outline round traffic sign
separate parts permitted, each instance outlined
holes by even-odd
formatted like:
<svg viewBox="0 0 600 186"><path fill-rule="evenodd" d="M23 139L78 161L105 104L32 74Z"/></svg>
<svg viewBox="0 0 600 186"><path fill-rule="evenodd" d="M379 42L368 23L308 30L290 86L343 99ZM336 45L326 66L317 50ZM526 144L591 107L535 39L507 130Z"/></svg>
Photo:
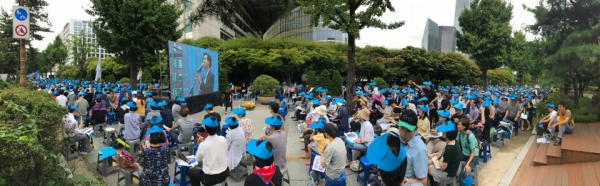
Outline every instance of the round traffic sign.
<svg viewBox="0 0 600 186"><path fill-rule="evenodd" d="M16 35L21 36L21 37L26 36L28 32L28 28L24 25L20 24L16 26L14 32L15 30Z"/></svg>
<svg viewBox="0 0 600 186"><path fill-rule="evenodd" d="M21 21L25 21L28 17L28 13L25 9L21 8L17 8L14 13L14 17L18 20Z"/></svg>

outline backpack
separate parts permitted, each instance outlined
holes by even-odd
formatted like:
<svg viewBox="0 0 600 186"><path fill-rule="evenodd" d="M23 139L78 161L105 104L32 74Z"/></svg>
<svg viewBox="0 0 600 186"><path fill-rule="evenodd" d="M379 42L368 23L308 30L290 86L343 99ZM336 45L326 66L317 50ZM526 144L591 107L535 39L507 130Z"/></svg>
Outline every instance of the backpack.
<svg viewBox="0 0 600 186"><path fill-rule="evenodd" d="M467 134L465 138L466 140L467 147L470 147L470 143L469 136L472 135L476 135L472 133L473 132L467 129ZM475 136L475 137L477 141L477 145L478 147L480 143L481 145L481 143L480 139ZM458 144L463 144L461 143L460 143Z"/></svg>

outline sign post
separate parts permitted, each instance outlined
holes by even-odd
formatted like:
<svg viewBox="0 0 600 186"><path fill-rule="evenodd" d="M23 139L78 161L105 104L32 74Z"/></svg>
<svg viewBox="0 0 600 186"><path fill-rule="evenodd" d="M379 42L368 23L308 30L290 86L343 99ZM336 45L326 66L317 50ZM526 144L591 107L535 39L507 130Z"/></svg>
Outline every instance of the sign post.
<svg viewBox="0 0 600 186"><path fill-rule="evenodd" d="M13 6L13 28L12 30L13 34L13 38L20 40L20 65L19 74L20 72L19 84L21 89L27 89L26 72L26 62L25 43L25 39L29 39L31 34L30 33L30 14L28 6L23 8L24 0L19 0L19 6Z"/></svg>

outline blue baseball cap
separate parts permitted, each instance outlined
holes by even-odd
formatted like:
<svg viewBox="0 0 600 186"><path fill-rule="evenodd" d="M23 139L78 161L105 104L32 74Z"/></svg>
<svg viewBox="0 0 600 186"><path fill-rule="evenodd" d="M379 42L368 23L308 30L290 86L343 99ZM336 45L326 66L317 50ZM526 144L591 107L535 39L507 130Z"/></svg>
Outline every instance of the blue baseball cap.
<svg viewBox="0 0 600 186"><path fill-rule="evenodd" d="M204 108L203 111L207 110L208 109L212 109L213 107L214 106L210 103L207 103Z"/></svg>
<svg viewBox="0 0 600 186"><path fill-rule="evenodd" d="M482 105L484 107L489 107L490 105L490 101L489 100L485 100Z"/></svg>
<svg viewBox="0 0 600 186"><path fill-rule="evenodd" d="M148 129L148 132L143 136L147 136L153 133L162 133L163 131L164 130L160 127L156 125L154 125L154 127L153 125L149 131Z"/></svg>
<svg viewBox="0 0 600 186"><path fill-rule="evenodd" d="M166 101L164 100L160 101L157 105L160 107L166 106L165 107L168 105Z"/></svg>
<svg viewBox="0 0 600 186"><path fill-rule="evenodd" d="M441 132L445 133L447 132L456 130L456 126L453 122L449 121L445 122L447 123L440 124L437 128L438 131Z"/></svg>
<svg viewBox="0 0 600 186"><path fill-rule="evenodd" d="M450 115L448 111L446 110L437 110L438 115L441 117L445 118L449 118Z"/></svg>
<svg viewBox="0 0 600 186"><path fill-rule="evenodd" d="M251 139L246 145L246 149L248 152L250 154L258 158L263 159L268 159L272 157L274 153L266 148L267 141L265 140Z"/></svg>
<svg viewBox="0 0 600 186"><path fill-rule="evenodd" d="M124 99L123 97L121 101L129 101L129 99L124 97Z"/></svg>
<svg viewBox="0 0 600 186"><path fill-rule="evenodd" d="M422 112L427 113L429 110L428 106L424 105L418 105L421 111L424 111Z"/></svg>
<svg viewBox="0 0 600 186"><path fill-rule="evenodd" d="M246 114L246 110L243 108L236 108L232 109L232 112L237 115L244 115Z"/></svg>
<svg viewBox="0 0 600 186"><path fill-rule="evenodd" d="M153 108L154 106L154 108L159 107L157 103L154 101L147 103L149 107Z"/></svg>
<svg viewBox="0 0 600 186"><path fill-rule="evenodd" d="M80 96L85 96L86 94L86 93L82 91L77 94L78 98Z"/></svg>
<svg viewBox="0 0 600 186"><path fill-rule="evenodd" d="M454 107L454 108L462 111L463 109L463 104L459 103L460 104L456 104Z"/></svg>
<svg viewBox="0 0 600 186"><path fill-rule="evenodd" d="M549 109L550 108L554 109L555 107L555 105L551 103L549 103L546 105Z"/></svg>
<svg viewBox="0 0 600 186"><path fill-rule="evenodd" d="M69 108L73 110L76 110L77 112L78 108L74 105L70 105Z"/></svg>
<svg viewBox="0 0 600 186"><path fill-rule="evenodd" d="M225 123L230 126L237 126L239 124L237 119L234 117L228 117L225 119Z"/></svg>
<svg viewBox="0 0 600 186"><path fill-rule="evenodd" d="M175 100L177 102L185 102L185 99L182 97L178 96Z"/></svg>
<svg viewBox="0 0 600 186"><path fill-rule="evenodd" d="M152 118L151 117L150 123L154 125L161 123L163 120L164 119L160 116L156 116Z"/></svg>
<svg viewBox="0 0 600 186"><path fill-rule="evenodd" d="M209 127L215 127L219 126L219 124L216 118L211 116L212 117L208 117L202 120L202 124Z"/></svg>
<svg viewBox="0 0 600 186"><path fill-rule="evenodd" d="M428 98L427 97L423 97L419 99L419 102L426 101L428 101Z"/></svg>
<svg viewBox="0 0 600 186"><path fill-rule="evenodd" d="M338 103L342 105L346 105L346 101L344 99L340 98L336 98L335 100L337 104Z"/></svg>
<svg viewBox="0 0 600 186"><path fill-rule="evenodd" d="M265 119L265 123L268 125L273 126L280 126L284 123L276 116L271 116L273 117L268 117Z"/></svg>
<svg viewBox="0 0 600 186"><path fill-rule="evenodd" d="M317 122L310 124L310 129L323 129L325 125L326 121L323 119L319 119Z"/></svg>
<svg viewBox="0 0 600 186"><path fill-rule="evenodd" d="M128 102L127 105L128 107L133 108L137 108L137 105L133 102Z"/></svg>
<svg viewBox="0 0 600 186"><path fill-rule="evenodd" d="M153 95L153 93L151 92L146 92L146 96L148 97L152 97Z"/></svg>
<svg viewBox="0 0 600 186"><path fill-rule="evenodd" d="M377 165L379 169L389 172L396 170L399 167L406 157L406 151L402 143L398 144L400 145L398 155L394 155L387 143L387 138L392 137L399 138L399 134L395 132L389 132L379 137L372 141L367 150L367 158L371 164Z"/></svg>
<svg viewBox="0 0 600 186"><path fill-rule="evenodd" d="M320 101L316 100L311 100L310 102L311 104L316 106L320 106L321 102L320 104Z"/></svg>

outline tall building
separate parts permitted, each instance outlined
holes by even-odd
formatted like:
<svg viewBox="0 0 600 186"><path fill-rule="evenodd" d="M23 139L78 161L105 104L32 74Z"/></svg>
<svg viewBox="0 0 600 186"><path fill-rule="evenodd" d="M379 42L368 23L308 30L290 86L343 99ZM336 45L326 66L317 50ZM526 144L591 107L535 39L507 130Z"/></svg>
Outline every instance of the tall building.
<svg viewBox="0 0 600 186"><path fill-rule="evenodd" d="M345 43L348 39L348 35L338 30L331 29L327 27L319 26L315 27L311 26L310 22L311 16L304 13L300 7L298 7L285 14L274 23L268 29L263 36L263 39L267 40L274 39L296 39L312 41L327 42L332 42Z"/></svg>
<svg viewBox="0 0 600 186"><path fill-rule="evenodd" d="M94 35L92 27L89 21L71 19L66 24L61 32L59 36L66 45L70 40L73 35L78 35L82 32L84 32L85 38L88 44L96 43L97 39L95 33ZM111 57L115 55L107 52L104 48L98 46L86 55L89 59L93 57L102 58ZM73 62L73 58L72 53L68 47L68 55L66 63L69 64Z"/></svg>
<svg viewBox="0 0 600 186"><path fill-rule="evenodd" d="M437 51L441 51L441 48L440 31L438 27L438 24L432 20L428 18L426 24L422 40L422 47L429 51L433 50Z"/></svg>
<svg viewBox="0 0 600 186"><path fill-rule="evenodd" d="M442 53L451 52L455 52L456 50L456 42L455 31L453 26L439 26L439 34L441 51Z"/></svg>

